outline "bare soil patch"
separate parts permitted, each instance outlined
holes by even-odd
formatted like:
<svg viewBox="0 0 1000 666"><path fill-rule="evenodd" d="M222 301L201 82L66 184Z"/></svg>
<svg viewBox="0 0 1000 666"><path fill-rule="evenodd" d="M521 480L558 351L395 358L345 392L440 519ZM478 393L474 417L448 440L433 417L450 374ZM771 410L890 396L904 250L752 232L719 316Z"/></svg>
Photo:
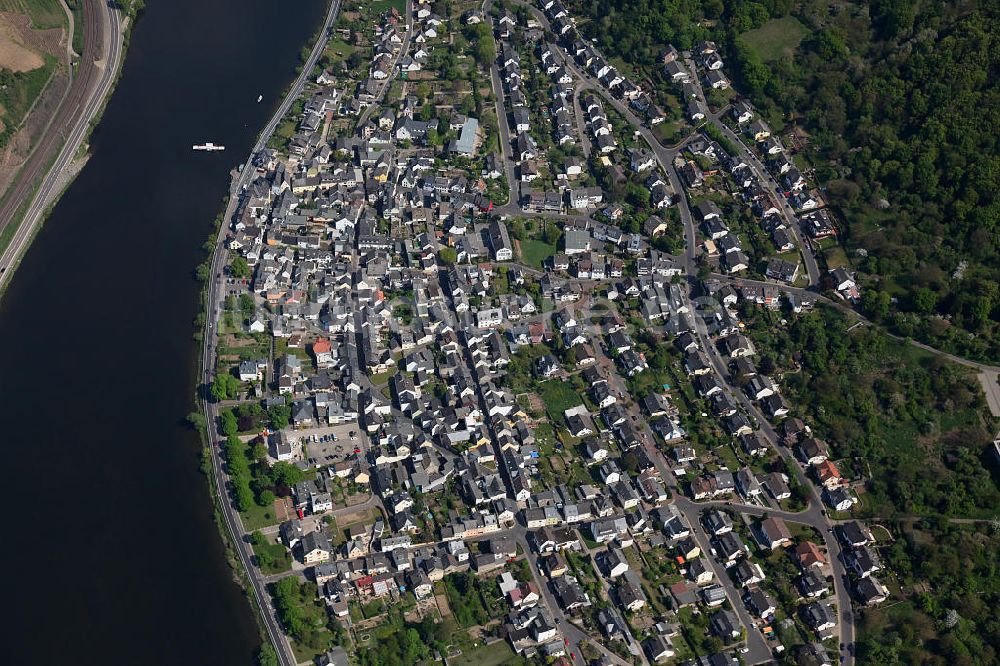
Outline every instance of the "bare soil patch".
<svg viewBox="0 0 1000 666"><path fill-rule="evenodd" d="M545 404L541 397L536 393L531 392L526 396L528 403L530 409L535 412L543 412L545 409Z"/></svg>
<svg viewBox="0 0 1000 666"><path fill-rule="evenodd" d="M19 44L35 53L46 52L62 59L65 52L65 30L61 28L38 29L32 27L31 19L28 15L9 12L0 12L0 28ZM41 66L41 61L37 66Z"/></svg>
<svg viewBox="0 0 1000 666"><path fill-rule="evenodd" d="M15 72L27 72L41 67L45 62L40 54L25 46L17 30L9 21L8 17L0 15L0 68L8 69Z"/></svg>
<svg viewBox="0 0 1000 666"><path fill-rule="evenodd" d="M435 595L434 598L437 605L442 618L450 616L451 612L446 595Z"/></svg>
<svg viewBox="0 0 1000 666"><path fill-rule="evenodd" d="M364 523L373 519L371 510L367 510L358 511L340 515L338 519L338 527L345 529L350 526L357 524Z"/></svg>
<svg viewBox="0 0 1000 666"><path fill-rule="evenodd" d="M276 498L273 505L274 515L278 518L280 522L284 522L293 519L296 515L290 498L285 497L283 498Z"/></svg>
<svg viewBox="0 0 1000 666"><path fill-rule="evenodd" d="M3 11L0 15L0 67L19 73L33 71L45 65L45 54L56 57L61 63L65 63L65 30L61 28L36 29L32 27L32 18L26 13ZM20 124L0 155L0 196L4 192L30 153L31 149L45 130L49 120L55 112L69 84L69 77L64 65L59 65L25 118L12 120L14 124ZM3 118L1 128L11 127L12 119ZM0 108L0 115L5 116L8 111Z"/></svg>

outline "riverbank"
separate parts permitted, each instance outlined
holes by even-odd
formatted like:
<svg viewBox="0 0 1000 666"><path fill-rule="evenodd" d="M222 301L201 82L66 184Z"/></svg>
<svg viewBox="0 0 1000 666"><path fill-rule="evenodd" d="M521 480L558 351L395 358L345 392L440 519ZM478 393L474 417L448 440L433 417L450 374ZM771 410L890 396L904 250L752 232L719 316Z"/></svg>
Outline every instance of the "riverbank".
<svg viewBox="0 0 1000 666"><path fill-rule="evenodd" d="M5 421L7 463L18 472L8 480L14 495L32 497L32 510L51 526L45 532L64 546L50 549L5 549L0 562L7 569L34 573L66 568L66 545L72 553L73 593L66 596L62 579L37 573L14 577L4 591L18 612L9 622L3 662L30 665L71 651L77 663L211 664L250 663L261 642L258 623L233 572L213 518L212 498L198 469L203 443L177 416L190 412L199 346L190 336L199 290L190 270L204 258L198 248L226 190L234 157L250 151L271 110L255 101L260 93L271 99L291 80L299 50L322 20L323 6L318 0L301 0L294 9L264 0L173 1L150 3L130 34L128 50L115 90L90 136L87 166L70 183L61 179L51 193L62 192L0 299L0 340L7 348L23 350L8 360L0 394L9 413L25 416ZM230 154L195 154L189 146L205 140L227 145ZM43 407L37 396L50 394L55 381L66 399ZM80 326L66 326L69 312L85 312ZM65 308L68 299L84 307Z"/></svg>
<svg viewBox="0 0 1000 666"><path fill-rule="evenodd" d="M19 202L12 200L6 205L18 205L13 215L0 233L0 297L47 217L80 169L73 168L78 152L87 142L100 120L120 78L132 26L142 8L141 0L132 0L121 10L108 4L96 3L102 15L100 59L92 53L91 36L87 38L88 49L84 57L95 58L95 65L100 71L97 80L84 93L83 99L71 99L69 92L63 104L77 102L84 110L72 123L68 136L57 145L41 171L42 176ZM8 193L14 199L18 199L20 193L16 189ZM95 21L87 23L93 31ZM64 128L57 128L60 137Z"/></svg>
<svg viewBox="0 0 1000 666"><path fill-rule="evenodd" d="M230 193L223 214L214 219L215 231L205 246L214 243L211 252L195 271L201 284L200 295L201 309L195 321L195 338L203 343L196 390L204 423L201 429L211 461L210 489L216 509L215 521L227 550L228 561L234 569L246 595L254 601L253 607L264 642L257 654L258 662L276 660L284 666L294 666L298 661L281 627L269 597L263 575L256 566L253 551L244 538L245 533L240 516L230 502L227 491L227 479L219 446L212 446L218 414L214 405L208 398L207 388L215 372L216 338L212 325L217 311L222 281L218 279L226 262L226 238L230 221L238 209L243 191L254 171L253 156L264 148L278 126L302 91L329 38L330 31L339 14L340 0L330 0L324 23L312 38L313 46L304 62L300 63L295 80L284 92L282 101L258 135L256 144L244 163L238 177L230 182ZM235 559L229 547L235 547Z"/></svg>

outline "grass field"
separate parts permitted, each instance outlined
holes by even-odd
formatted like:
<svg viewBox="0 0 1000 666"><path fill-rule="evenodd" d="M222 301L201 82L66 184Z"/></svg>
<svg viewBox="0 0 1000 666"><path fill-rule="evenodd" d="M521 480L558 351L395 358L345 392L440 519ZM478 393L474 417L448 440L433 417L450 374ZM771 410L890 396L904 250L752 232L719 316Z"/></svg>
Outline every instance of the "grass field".
<svg viewBox="0 0 1000 666"><path fill-rule="evenodd" d="M9 245L15 234L19 225L18 224L10 223L5 226L0 232L0 253L6 250L7 246Z"/></svg>
<svg viewBox="0 0 1000 666"><path fill-rule="evenodd" d="M373 12L380 13L389 9L395 7L401 15L405 14L405 0L371 0L370 7Z"/></svg>
<svg viewBox="0 0 1000 666"><path fill-rule="evenodd" d="M668 120L656 126L653 131L658 140L668 146L674 144L688 133L690 126L682 120L676 120L672 121Z"/></svg>
<svg viewBox="0 0 1000 666"><path fill-rule="evenodd" d="M484 645L470 650L464 650L462 655L454 658L449 658L448 663L457 666L498 666L502 664L518 663L520 661L506 641L498 641L488 646Z"/></svg>
<svg viewBox="0 0 1000 666"><path fill-rule="evenodd" d="M539 391L549 414L553 420L561 423L565 410L583 404L582 400L569 384L563 381L556 379L546 381L539 384Z"/></svg>
<svg viewBox="0 0 1000 666"><path fill-rule="evenodd" d="M844 335L851 320L832 308L819 308L811 314L797 318L787 329L775 328L777 315L756 313L747 330L762 351L806 349L799 372L784 375L783 389L791 404L797 406L818 437L827 440L848 478L865 478L866 486L862 504L851 512L857 516L931 515L936 514L967 518L988 518L994 515L1000 494L982 457L998 426L985 407L981 389L971 371L912 346L889 339L880 331L870 327L856 328Z"/></svg>
<svg viewBox="0 0 1000 666"><path fill-rule="evenodd" d="M74 30L72 46L73 50L78 54L82 54L84 41L84 27L83 4L83 0L67 0L67 4L70 8L74 19Z"/></svg>
<svg viewBox="0 0 1000 666"><path fill-rule="evenodd" d="M56 57L43 53L44 65L30 71L9 74L11 81L4 89L0 90L0 104L3 108L2 118L6 132L10 133L20 125L28 111L44 89L53 73L59 65Z"/></svg>
<svg viewBox="0 0 1000 666"><path fill-rule="evenodd" d="M556 253L556 247L539 240L519 240L521 257L523 263L541 269L545 261Z"/></svg>
<svg viewBox="0 0 1000 666"><path fill-rule="evenodd" d="M283 545L276 543L267 543L253 546L253 550L259 561L263 562L267 560L267 564L261 566L262 570L267 574L275 574L282 573L291 569L292 564L290 555Z"/></svg>
<svg viewBox="0 0 1000 666"><path fill-rule="evenodd" d="M333 636L331 632L326 627L326 613L322 605L322 601L317 600L311 603L303 602L301 606L301 616L304 623L310 627L306 642L294 639L290 641L294 654L298 663L306 662L314 663L317 656L329 649Z"/></svg>
<svg viewBox="0 0 1000 666"><path fill-rule="evenodd" d="M839 245L832 245L832 246L824 250L823 253L829 269L833 269L839 267L849 267L850 263L845 250Z"/></svg>
<svg viewBox="0 0 1000 666"><path fill-rule="evenodd" d="M767 22L759 28L744 33L740 36L754 52L765 62L772 62L792 55L802 40L808 33L808 29L796 18L790 16L779 19L773 19Z"/></svg>
<svg viewBox="0 0 1000 666"><path fill-rule="evenodd" d="M277 524L279 521L273 506L267 507L261 507L256 504L252 504L248 509L240 514L244 528L248 531L258 530L262 528Z"/></svg>
<svg viewBox="0 0 1000 666"><path fill-rule="evenodd" d="M402 99L403 87L403 83L397 79L392 82L386 96L386 100L391 103L400 101Z"/></svg>
<svg viewBox="0 0 1000 666"><path fill-rule="evenodd" d="M351 56L354 52L358 50L358 47L347 43L341 37L333 37L328 43L324 55L334 62L345 60Z"/></svg>
<svg viewBox="0 0 1000 666"><path fill-rule="evenodd" d="M58 0L0 0L0 11L22 14L26 14L31 17L33 27L40 29L63 28L66 24L66 16Z"/></svg>

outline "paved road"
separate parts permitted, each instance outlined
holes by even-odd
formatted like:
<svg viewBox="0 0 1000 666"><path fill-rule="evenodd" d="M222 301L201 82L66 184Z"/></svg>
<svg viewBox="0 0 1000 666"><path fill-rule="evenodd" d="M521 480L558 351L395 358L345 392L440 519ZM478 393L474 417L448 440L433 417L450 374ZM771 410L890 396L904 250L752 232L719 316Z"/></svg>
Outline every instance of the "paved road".
<svg viewBox="0 0 1000 666"><path fill-rule="evenodd" d="M746 663L759 664L771 661L772 654L761 632L753 630L757 623L746 608L739 590L733 582L726 568L711 555L711 545L707 534L702 527L699 507L691 503L677 503L691 527L691 534L702 552L703 559L708 563L715 575L715 582L722 585L725 590L732 608L746 629L746 645L749 651L744 657Z"/></svg>
<svg viewBox="0 0 1000 666"><path fill-rule="evenodd" d="M504 89L496 60L491 63L491 82L494 93L495 109L498 121L499 137L504 164L504 169L510 194L508 202L504 209L514 214L522 213L519 207L520 201L520 183L516 178L512 144L513 139L509 124L509 120ZM490 28L491 38L495 35L494 24L492 14L492 0L485 0L482 6L483 15ZM499 57L499 46L495 41L495 51Z"/></svg>
<svg viewBox="0 0 1000 666"><path fill-rule="evenodd" d="M760 431L794 471L795 475L807 494L809 505L806 511L796 514L795 520L815 527L821 533L834 573L834 595L841 616L837 628L840 642L850 646L854 644L854 618L849 592L844 581L846 570L839 544L831 532L833 523L825 514L819 494L811 481L806 476L798 462L754 403L750 401L729 375L728 368L723 358L705 331L701 318L695 317L695 331L702 347L708 355L716 373L742 408L758 422ZM850 651L844 651L844 663L849 665L854 662ZM686 208L688 203L682 197L679 205Z"/></svg>
<svg viewBox="0 0 1000 666"><path fill-rule="evenodd" d="M816 527L822 533L835 573L835 594L842 618L838 625L842 642L853 644L853 614L841 573L845 571L836 539L830 538L831 523L823 514L818 495L811 483L804 475L791 454L777 445L777 435L760 412L730 380L727 369L715 347L708 338L700 321L695 317L696 331L703 347L708 353L721 379L727 383L731 392L762 425L762 430L783 457L789 458L810 495L810 506L804 513L795 515L796 520ZM601 92L603 97L643 136L666 174L678 199L678 207L685 234L685 252L682 262L689 279L696 274L695 260L696 245L694 220L686 200L685 191L673 166L673 161L684 142L670 148L664 147L650 130L635 115L631 109L613 96L588 74L580 70L567 52L563 51L568 69L578 81L578 90L591 89ZM756 663L771 660L770 651L759 632L749 632L747 662ZM748 627L753 625L747 622L748 615L728 576L720 576L726 586L732 604ZM515 2L526 7L547 27L549 22L537 9L521 0ZM692 530L700 542L697 521L692 521ZM854 658L847 652L844 663L850 664ZM661 456L657 454L651 457L655 463ZM688 303L692 314L695 309ZM706 544L699 543L704 551Z"/></svg>
<svg viewBox="0 0 1000 666"><path fill-rule="evenodd" d="M596 555L601 552L607 552L606 548L602 547L591 549L583 542L583 547L591 562L605 596L609 602L607 612L619 626L630 654L639 659L643 665L648 666L649 662L645 653L636 639L628 624L623 618L621 609L614 602L611 590L611 584L602 571L597 560Z"/></svg>
<svg viewBox="0 0 1000 666"><path fill-rule="evenodd" d="M562 47L558 46L566 67L575 80L577 96L587 89L596 92L632 125L635 130L639 132L653 152L660 166L667 175L672 190L679 197L684 197L684 190L673 166L673 161L690 137L682 140L675 145L667 147L662 145L653 133L635 114L629 106L616 98L605 89L602 84L588 73L580 69L569 53ZM680 210L686 238L690 240L687 252L688 261L693 264L695 258L694 233L694 225L689 209L685 208ZM516 0L515 4L526 7L546 29L550 29L548 19L535 7L522 0Z"/></svg>
<svg viewBox="0 0 1000 666"><path fill-rule="evenodd" d="M787 226L802 254L810 284L818 285L820 277L820 271L810 246L804 242L796 216L767 170L753 151L749 149L743 139L730 130L722 121L723 116L731 106L727 105L707 117L703 124L711 124L718 128L735 145L757 178L768 190L778 204ZM694 82L704 102L704 93L700 76L694 75ZM697 74L698 69L692 60L687 60L686 64L690 71Z"/></svg>
<svg viewBox="0 0 1000 666"><path fill-rule="evenodd" d="M0 257L0 290L15 270L17 264L29 245L47 209L58 194L57 189L62 171L69 165L89 130L90 124L102 107L113 85L123 54L123 33L120 13L101 0L83 0L84 30L84 47L77 71L66 94L25 164L16 176L0 211L0 228L15 222L16 213L27 199L31 202L11 241ZM55 154L55 161L50 168L46 169Z"/></svg>
<svg viewBox="0 0 1000 666"><path fill-rule="evenodd" d="M525 527L519 524L509 530L512 534L524 552L539 590L543 606L547 609L565 638L568 650L576 655L574 663L582 663L582 655L580 644L586 641L591 646L597 649L610 659L613 663L622 666L629 666L629 663L604 647L602 641L596 640L570 621L568 616L564 613L550 589L548 583L549 579L542 575L537 564L537 554L529 547L525 537L527 531Z"/></svg>
<svg viewBox="0 0 1000 666"><path fill-rule="evenodd" d="M717 117L713 117L713 124L729 139L738 147L742 157L747 160L748 165L758 179L775 199L788 227L800 249L811 285L818 285L820 280L820 271L811 248L802 236L798 221L794 211L788 203L772 177L753 151L748 148L741 137L736 134Z"/></svg>
<svg viewBox="0 0 1000 666"><path fill-rule="evenodd" d="M328 40L328 36L340 9L341 0L333 0L317 41L299 76L290 88L286 96L262 131L255 146L243 167L240 177L232 186L230 200L224 215L212 261L206 306L206 323L202 353L202 365L205 388L210 384L215 367L217 341L213 324L218 320L220 300L224 297L224 283L218 279L227 260L225 241L230 222L240 205L243 192L254 176L253 156L262 150L278 125L301 93ZM215 424L218 417L217 406L203 399L202 407L206 420L206 436L210 446L216 489L222 510L221 514L243 568L251 585L252 596L282 666L295 666L296 660L288 641L281 629L268 595L264 578L253 562L252 549L244 537L245 533L241 520L230 499L228 476L225 472L221 455L221 447L216 444Z"/></svg>
<svg viewBox="0 0 1000 666"><path fill-rule="evenodd" d="M789 461L809 495L810 505L806 511L795 515L795 520L816 527L823 536L835 573L834 589L841 616L838 626L841 641L849 645L854 641L853 613L842 575L846 571L841 556L839 545L831 535L832 523L824 514L818 493L788 450L778 444L779 439L773 429L760 412L732 382L726 366L714 345L709 339L700 320L695 316L696 331L720 378L727 383L732 394L761 425L761 430L782 456ZM581 80L581 85L604 91L604 96L637 130L645 139L653 151L660 165L668 175L672 187L678 195L678 208L685 232L686 248L682 263L689 278L695 274L695 234L694 221L678 176L672 164L679 148L665 148L650 130L646 128L630 109L612 96L588 75L580 71L566 53L569 71ZM751 650L748 661L755 663L769 659L770 653L758 632L753 632L749 644ZM732 605L745 615L742 603L734 601ZM844 663L850 664L854 658L847 652ZM737 591L727 588L731 597ZM692 524L693 530L697 535L696 523ZM803 247L804 257L808 254L807 248ZM748 512L756 512L758 507L754 507ZM810 276L819 274L815 270ZM792 225L797 233L797 225Z"/></svg>
<svg viewBox="0 0 1000 666"><path fill-rule="evenodd" d="M413 13L412 0L407 0L405 10L405 16L407 29L400 48L393 61L392 74L383 81L381 88L374 100L365 110L359 118L356 127L360 130L367 122L373 112L381 103L388 91L392 81L398 76L399 72L396 67L400 60L407 54L412 37L413 25Z"/></svg>
<svg viewBox="0 0 1000 666"><path fill-rule="evenodd" d="M686 238L684 262L688 276L696 275L696 243L695 222L685 199L685 190L672 163L691 137L684 139L672 146L663 146L651 131L636 116L629 107L613 96L592 76L580 70L573 58L559 45L569 71L577 80L577 93L589 89L604 93L603 97L636 128L647 142L667 175L672 190L684 204L678 207ZM774 195L802 253L810 283L809 289L791 287L782 283L751 280L724 275L714 276L739 282L775 286L792 293L808 293L846 312L854 314L867 323L871 323L856 310L843 302L830 299L816 292L820 276L814 255L802 236L795 214L758 158L748 149L740 138L720 121L728 106L709 116L712 122L722 129L726 136L737 143L760 180ZM963 358L910 339L911 344L966 366L978 369L987 375L984 387L992 381L987 393L989 399L991 392L995 400L989 404L1000 416L1000 388L997 384L1000 367ZM534 6L523 0L514 0L514 4L527 8L546 29L551 29L547 18ZM492 1L488 0L484 8Z"/></svg>
<svg viewBox="0 0 1000 666"><path fill-rule="evenodd" d="M572 97L573 108L575 125L577 136L581 146L585 161L589 162L592 150L592 142L590 137L585 128L585 123L583 110L580 101L580 90L574 90Z"/></svg>
<svg viewBox="0 0 1000 666"><path fill-rule="evenodd" d="M605 100L624 116L643 137L655 154L660 165L668 176L672 190L682 199L685 195L685 191L673 166L673 161L689 138L673 146L664 146L650 129L635 114L629 106L616 98L588 73L581 70L567 52L562 49L568 71L579 80L578 91L589 89L602 92ZM804 243L795 214L760 161L720 119L727 109L723 108L711 116L710 120L740 147L751 168L778 201L789 228L801 250L811 285L818 285L820 276L818 266L809 246ZM682 222L688 242L686 252L688 263L695 260L695 232L694 222L689 210L682 208ZM522 0L518 0L514 3L527 7L545 27L549 28L547 18L535 8Z"/></svg>
<svg viewBox="0 0 1000 666"><path fill-rule="evenodd" d="M967 359L932 347L924 343L908 338L901 337L885 331L886 335L898 340L912 345L953 362L979 371L978 378L983 389L988 407L993 416L1000 417L1000 367ZM774 286L784 292L811 297L856 318L865 325L875 325L846 302L817 293L812 287L805 289L771 281L765 281L712 273L713 278L726 281L736 285Z"/></svg>
<svg viewBox="0 0 1000 666"><path fill-rule="evenodd" d="M68 29L66 33L66 44L67 62L72 63L72 58L79 55L73 49L73 40L76 28L74 15L65 0L60 0L60 5L66 15L68 23Z"/></svg>

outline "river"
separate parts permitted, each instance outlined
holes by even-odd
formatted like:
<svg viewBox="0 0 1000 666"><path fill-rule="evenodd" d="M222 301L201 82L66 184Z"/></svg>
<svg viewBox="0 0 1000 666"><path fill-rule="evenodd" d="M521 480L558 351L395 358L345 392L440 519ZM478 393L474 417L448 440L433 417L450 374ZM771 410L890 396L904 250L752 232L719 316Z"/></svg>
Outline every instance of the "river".
<svg viewBox="0 0 1000 666"><path fill-rule="evenodd" d="M244 159L293 74L298 55L322 22L323 0L151 0L135 27L120 83L91 141L92 158L45 223L0 302L0 392L6 536L0 554L5 608L0 657L3 664L39 664L67 660L77 664L249 664L260 640L250 605L231 576L213 518L206 479L199 473L199 438L182 423L192 408L198 349L191 325L200 304L193 270L203 257L200 248L229 188L229 170ZM206 141L225 144L226 152L194 153L190 145Z"/></svg>

